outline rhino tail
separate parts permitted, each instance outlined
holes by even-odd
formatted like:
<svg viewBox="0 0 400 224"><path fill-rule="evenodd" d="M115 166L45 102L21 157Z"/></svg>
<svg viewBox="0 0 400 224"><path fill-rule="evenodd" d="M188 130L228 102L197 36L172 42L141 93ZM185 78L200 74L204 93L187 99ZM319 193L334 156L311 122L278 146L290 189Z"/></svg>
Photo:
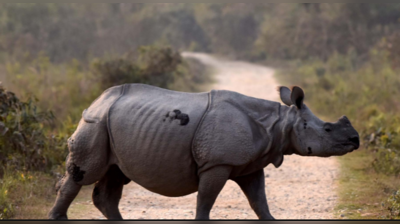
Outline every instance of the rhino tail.
<svg viewBox="0 0 400 224"><path fill-rule="evenodd" d="M100 123L100 119L99 118L95 118L91 117L87 114L87 110L86 108L83 112L82 116L84 121L87 123Z"/></svg>

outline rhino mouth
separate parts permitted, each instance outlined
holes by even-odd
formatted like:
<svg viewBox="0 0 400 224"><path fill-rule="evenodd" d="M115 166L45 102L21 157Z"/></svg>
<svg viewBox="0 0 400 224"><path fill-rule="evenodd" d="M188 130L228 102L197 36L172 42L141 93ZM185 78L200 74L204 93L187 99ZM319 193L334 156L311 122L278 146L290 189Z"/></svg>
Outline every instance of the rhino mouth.
<svg viewBox="0 0 400 224"><path fill-rule="evenodd" d="M352 143L345 143L341 145L348 151L353 152L353 151L358 149L359 147L359 145L351 142Z"/></svg>

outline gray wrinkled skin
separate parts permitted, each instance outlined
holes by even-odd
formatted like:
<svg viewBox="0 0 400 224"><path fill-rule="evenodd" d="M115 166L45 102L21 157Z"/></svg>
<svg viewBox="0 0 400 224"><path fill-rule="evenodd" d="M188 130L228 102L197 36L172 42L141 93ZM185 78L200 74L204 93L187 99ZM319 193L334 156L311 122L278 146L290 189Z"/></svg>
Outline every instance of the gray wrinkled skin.
<svg viewBox="0 0 400 224"><path fill-rule="evenodd" d="M108 89L85 111L77 129L68 142L69 150L66 175L58 184L58 195L54 206L49 214L49 219L67 219L67 210L82 186L96 183L92 194L94 205L109 219L123 219L117 207L122 194L123 185L133 181L151 191L165 196L176 197L198 192L196 219L207 220L211 209L218 195L228 179L235 181L245 193L250 205L260 219L273 219L266 200L263 168L272 163L276 168L282 164L284 155L297 154L303 156L314 156L325 157L345 154L359 148L359 137L347 118L342 116L337 123L327 123L320 120L303 104L304 94L302 89L295 87L291 90L286 87L279 87L281 99L284 104L245 96L231 91L212 91L208 93L182 93L141 84L128 84Z"/></svg>

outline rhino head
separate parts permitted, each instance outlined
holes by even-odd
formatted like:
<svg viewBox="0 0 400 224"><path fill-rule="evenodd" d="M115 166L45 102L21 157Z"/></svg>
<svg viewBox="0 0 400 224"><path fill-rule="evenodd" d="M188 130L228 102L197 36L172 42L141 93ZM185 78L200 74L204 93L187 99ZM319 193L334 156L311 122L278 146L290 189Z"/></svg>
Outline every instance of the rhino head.
<svg viewBox="0 0 400 224"><path fill-rule="evenodd" d="M293 125L290 132L290 143L291 153L293 153L304 156L313 156L326 157L343 155L358 149L360 145L359 134L352 126L349 120L346 116L341 117L336 123L325 122L316 117L307 106L303 103L304 97L304 93L302 89L296 86L291 89L284 87L279 87L280 97L283 103L290 107L286 116L290 116L290 123Z"/></svg>

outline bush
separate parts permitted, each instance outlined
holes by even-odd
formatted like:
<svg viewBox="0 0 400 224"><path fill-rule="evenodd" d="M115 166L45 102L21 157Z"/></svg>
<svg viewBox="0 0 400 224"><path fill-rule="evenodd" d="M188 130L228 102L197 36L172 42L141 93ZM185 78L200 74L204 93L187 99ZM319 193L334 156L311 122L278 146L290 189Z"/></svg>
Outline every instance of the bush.
<svg viewBox="0 0 400 224"><path fill-rule="evenodd" d="M389 211L389 218L392 219L396 219L400 218L400 190L395 192L390 196L387 201L387 208Z"/></svg>
<svg viewBox="0 0 400 224"><path fill-rule="evenodd" d="M11 218L14 214L14 208L13 204L10 199L9 195L9 191L12 187L13 182L11 177L8 175L3 175L3 176L0 181L0 219L7 219Z"/></svg>
<svg viewBox="0 0 400 224"><path fill-rule="evenodd" d="M32 173L40 171L40 172L56 174L62 170L61 166L66 157L67 151L66 139L68 135L61 135L48 137L46 133L47 126L53 122L55 116L50 112L40 112L36 105L37 99L31 97L26 101L22 101L12 92L6 90L0 85L0 186L0 219L7 219L12 218L15 213L16 204L20 204L32 197L33 192L39 193L46 190L42 189L38 189L38 179Z"/></svg>
<svg viewBox="0 0 400 224"><path fill-rule="evenodd" d="M139 48L139 55L127 55L127 56L109 60L98 60L93 63L94 72L99 79L100 85L103 90L113 86L128 83L141 83L155 85L164 88L168 88L169 84L173 83L179 74L178 68L182 63L182 59L179 53L174 51L170 48L161 48L148 46Z"/></svg>
<svg viewBox="0 0 400 224"><path fill-rule="evenodd" d="M396 176L400 174L400 152L398 147L392 147L393 140L398 138L398 132L391 132L380 128L372 134L366 136L365 140L366 142L366 148L376 155L373 161L372 166L376 172L383 173L391 175L396 175Z"/></svg>
<svg viewBox="0 0 400 224"><path fill-rule="evenodd" d="M199 90L198 87L206 83L210 82L209 73L206 68L197 62L193 61L185 61L178 52L173 50L169 47L143 46L138 49L138 53L128 54L126 56L110 59L97 59L92 64L94 76L99 78L100 89L106 89L112 86L128 83L142 83L157 86L163 88L185 91L192 91Z"/></svg>
<svg viewBox="0 0 400 224"><path fill-rule="evenodd" d="M36 170L47 171L60 162L60 155L65 155L66 150L65 146L57 147L64 139L57 138L49 139L45 136L44 125L51 123L55 116L50 112L40 112L35 104L37 99L31 98L24 102L19 100L14 93L7 91L2 87L0 87L0 163L3 167L0 173L4 174L4 167L22 171Z"/></svg>

